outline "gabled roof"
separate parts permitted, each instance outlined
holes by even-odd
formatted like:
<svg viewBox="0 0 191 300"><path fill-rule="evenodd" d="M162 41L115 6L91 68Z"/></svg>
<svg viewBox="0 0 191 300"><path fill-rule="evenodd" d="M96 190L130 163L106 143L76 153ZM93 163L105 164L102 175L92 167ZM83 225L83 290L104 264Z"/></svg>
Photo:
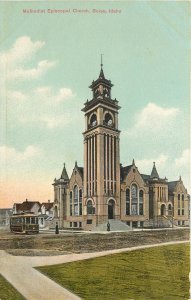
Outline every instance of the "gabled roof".
<svg viewBox="0 0 191 300"><path fill-rule="evenodd" d="M83 175L84 169L83 167L77 167L77 168L79 172L83 179Z"/></svg>
<svg viewBox="0 0 191 300"><path fill-rule="evenodd" d="M14 203L14 205L13 206L17 209L15 210L19 210L22 204L23 203Z"/></svg>
<svg viewBox="0 0 191 300"><path fill-rule="evenodd" d="M168 190L169 194L172 194L174 192L175 188L179 181L171 181L173 182L168 182Z"/></svg>
<svg viewBox="0 0 191 300"><path fill-rule="evenodd" d="M43 202L41 206L41 207L44 206L46 210L50 210L53 206L53 202Z"/></svg>
<svg viewBox="0 0 191 300"><path fill-rule="evenodd" d="M128 174L131 169L131 167L134 165L131 165L123 167L121 165L120 172L120 176L122 182Z"/></svg>
<svg viewBox="0 0 191 300"><path fill-rule="evenodd" d="M22 203L18 210L23 211L30 211L33 207L35 204L39 205L39 208L41 204L37 201L30 201L26 200L26 201Z"/></svg>
<svg viewBox="0 0 191 300"><path fill-rule="evenodd" d="M141 175L141 176L144 181L148 181L152 178L151 177L150 175L142 174Z"/></svg>
<svg viewBox="0 0 191 300"><path fill-rule="evenodd" d="M79 173L83 180L83 174L84 168L83 167L79 167L77 163L77 161L75 161L75 165L74 170L76 169Z"/></svg>

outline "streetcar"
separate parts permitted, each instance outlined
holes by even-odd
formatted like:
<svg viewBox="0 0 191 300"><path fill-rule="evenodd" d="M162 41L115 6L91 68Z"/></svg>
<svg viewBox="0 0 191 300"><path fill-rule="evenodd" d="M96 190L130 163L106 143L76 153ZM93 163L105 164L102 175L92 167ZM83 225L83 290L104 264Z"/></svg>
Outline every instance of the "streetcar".
<svg viewBox="0 0 191 300"><path fill-rule="evenodd" d="M11 232L27 234L35 234L39 233L39 227L38 220L38 216L35 215L31 213L24 213L22 214L16 214L10 217L10 230Z"/></svg>

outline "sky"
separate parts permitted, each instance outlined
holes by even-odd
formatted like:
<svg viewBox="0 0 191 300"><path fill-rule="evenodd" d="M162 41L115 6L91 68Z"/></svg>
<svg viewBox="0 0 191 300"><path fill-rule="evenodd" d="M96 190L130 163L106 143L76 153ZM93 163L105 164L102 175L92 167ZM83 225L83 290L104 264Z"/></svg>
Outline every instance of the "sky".
<svg viewBox="0 0 191 300"><path fill-rule="evenodd" d="M65 161L69 177L77 160L79 166L83 166L83 132L85 127L82 109L86 100L92 97L89 87L92 81L97 79L100 71L100 54L103 53L103 67L106 78L111 80L114 85L112 89L112 97L117 99L121 108L119 113L120 143L120 160L123 166L131 164L133 157L140 173L150 174L154 160L161 179L167 177L169 181L178 180L180 175L189 191L189 169L190 153L189 128L190 118L189 95L190 66L189 61L190 45L189 2L172 1L166 2L148 1L106 2L61 2L53 1L27 2L0 2L0 67L1 71L0 84L0 207L11 207L14 202L21 202L25 200L42 201L53 200L53 178L59 178ZM23 9L44 10L44 13L24 13ZM47 9L56 10L71 10L64 13L48 13ZM117 13L108 12L113 9L118 9Z"/></svg>

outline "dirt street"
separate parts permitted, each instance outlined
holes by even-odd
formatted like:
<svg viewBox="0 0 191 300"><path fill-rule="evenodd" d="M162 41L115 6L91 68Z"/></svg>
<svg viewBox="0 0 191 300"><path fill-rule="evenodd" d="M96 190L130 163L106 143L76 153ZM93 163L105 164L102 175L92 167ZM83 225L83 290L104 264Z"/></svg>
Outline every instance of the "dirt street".
<svg viewBox="0 0 191 300"><path fill-rule="evenodd" d="M37 235L24 235L14 234L4 230L0 230L0 249L5 250L14 255L27 255L31 256L38 255L53 255L73 253L78 253L102 251L107 250L124 248L137 246L175 241L188 240L189 238L189 229L172 229L148 231L140 231L120 232L116 233L112 232L106 234L98 233L86 233L66 232L56 235L53 233L40 233Z"/></svg>

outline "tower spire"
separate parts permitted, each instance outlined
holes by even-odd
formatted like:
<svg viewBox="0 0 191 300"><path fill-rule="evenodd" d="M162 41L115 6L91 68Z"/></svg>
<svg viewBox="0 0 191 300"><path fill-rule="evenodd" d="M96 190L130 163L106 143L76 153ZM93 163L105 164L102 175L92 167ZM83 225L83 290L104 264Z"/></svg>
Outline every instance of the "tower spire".
<svg viewBox="0 0 191 300"><path fill-rule="evenodd" d="M101 70L103 66L103 59L102 58L103 54L101 54Z"/></svg>
<svg viewBox="0 0 191 300"><path fill-rule="evenodd" d="M159 177L155 164L155 162L153 162L153 168L151 174L151 178L159 179Z"/></svg>
<svg viewBox="0 0 191 300"><path fill-rule="evenodd" d="M69 180L69 178L67 172L65 163L64 162L64 166L62 171L61 178L62 179L67 180L65 181Z"/></svg>
<svg viewBox="0 0 191 300"><path fill-rule="evenodd" d="M99 78L101 79L105 79L104 73L103 70L103 54L101 54L101 65L100 63L101 68Z"/></svg>

